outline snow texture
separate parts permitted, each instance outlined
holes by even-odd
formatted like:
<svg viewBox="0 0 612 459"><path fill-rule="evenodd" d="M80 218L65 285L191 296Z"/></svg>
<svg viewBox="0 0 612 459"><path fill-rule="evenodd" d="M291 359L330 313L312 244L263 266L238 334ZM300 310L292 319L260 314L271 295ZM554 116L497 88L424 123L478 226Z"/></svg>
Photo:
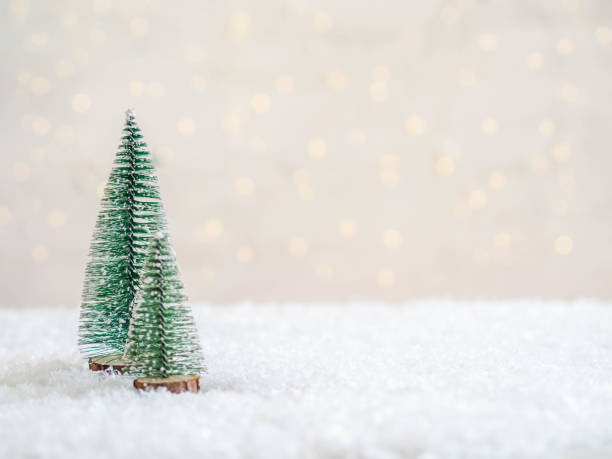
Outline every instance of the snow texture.
<svg viewBox="0 0 612 459"><path fill-rule="evenodd" d="M579 459L612 457L612 307L598 302L554 303L527 302L467 303L444 301L423 301L400 305L239 305L226 307L196 306L194 310L208 367L200 394L141 393L133 389L131 377L89 372L76 347L77 309L0 310L0 458L132 457L257 458L425 458L554 458Z"/></svg>

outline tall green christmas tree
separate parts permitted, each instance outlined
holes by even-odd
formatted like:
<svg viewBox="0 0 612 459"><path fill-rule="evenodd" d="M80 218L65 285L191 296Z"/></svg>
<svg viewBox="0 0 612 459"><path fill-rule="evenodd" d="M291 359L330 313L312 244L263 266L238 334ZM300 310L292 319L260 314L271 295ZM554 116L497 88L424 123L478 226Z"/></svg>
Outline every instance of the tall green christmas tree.
<svg viewBox="0 0 612 459"><path fill-rule="evenodd" d="M89 358L123 353L125 347L133 302L140 285L140 272L143 266L149 244L156 232L166 229L166 219L151 155L148 150L132 110L128 109L121 143L104 192L90 248L90 259L87 266L81 306L79 332L79 345L82 353Z"/></svg>
<svg viewBox="0 0 612 459"><path fill-rule="evenodd" d="M150 382L166 383L168 379L176 382L182 376L197 376L205 370L196 327L190 308L187 304L174 253L166 233L159 232L152 240L141 276L141 287L134 304L124 356L124 360L128 362L127 373L143 376Z"/></svg>

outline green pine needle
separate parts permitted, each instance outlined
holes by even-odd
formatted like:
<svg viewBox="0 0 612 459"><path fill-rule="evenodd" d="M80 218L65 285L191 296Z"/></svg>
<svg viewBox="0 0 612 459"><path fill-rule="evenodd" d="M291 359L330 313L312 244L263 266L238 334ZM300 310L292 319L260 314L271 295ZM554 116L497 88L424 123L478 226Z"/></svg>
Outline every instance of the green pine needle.
<svg viewBox="0 0 612 459"><path fill-rule="evenodd" d="M147 248L152 238L158 231L166 229L166 219L152 159L132 111L128 110L122 138L103 196L90 248L90 259L87 266L82 298L79 331L79 347L85 356L90 357L123 352L127 336L132 304L139 287L139 274L143 266Z"/></svg>
<svg viewBox="0 0 612 459"><path fill-rule="evenodd" d="M127 367L127 373L141 376L163 378L175 375L184 375L199 374L205 371L198 335L190 308L187 304L174 254L167 235L159 232L151 243L141 278L141 287L134 304L124 356L125 360L133 363Z"/></svg>

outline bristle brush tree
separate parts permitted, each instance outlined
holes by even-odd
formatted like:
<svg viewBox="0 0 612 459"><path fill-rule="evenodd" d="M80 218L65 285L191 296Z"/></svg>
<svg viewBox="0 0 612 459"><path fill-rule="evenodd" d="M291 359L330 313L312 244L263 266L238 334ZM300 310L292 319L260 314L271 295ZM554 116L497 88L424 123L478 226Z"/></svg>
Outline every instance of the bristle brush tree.
<svg viewBox="0 0 612 459"><path fill-rule="evenodd" d="M173 249L166 233L159 232L154 238L151 243L141 277L140 289L134 304L123 361L128 362L124 372L142 377L134 380L134 387L143 390L163 388L175 393L188 391L196 393L199 389L199 376L205 369L197 331L190 307L187 305Z"/></svg>
<svg viewBox="0 0 612 459"><path fill-rule="evenodd" d="M90 248L90 258L87 266L80 313L79 336L79 346L83 355L90 358L89 363L92 370L114 369L120 371L124 368L121 357L124 352L133 302L140 285L140 272L144 264L147 248L153 236L158 232L166 229L166 219L151 155L141 133L132 110L128 109L121 143L105 188Z"/></svg>

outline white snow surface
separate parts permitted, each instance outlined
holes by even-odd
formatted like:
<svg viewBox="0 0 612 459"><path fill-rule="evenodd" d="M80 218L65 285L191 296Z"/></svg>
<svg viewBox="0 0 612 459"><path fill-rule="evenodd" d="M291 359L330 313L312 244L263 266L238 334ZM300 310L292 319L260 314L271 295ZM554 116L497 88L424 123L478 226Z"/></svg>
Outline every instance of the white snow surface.
<svg viewBox="0 0 612 459"><path fill-rule="evenodd" d="M141 393L132 388L132 377L90 372L76 347L77 309L0 309L0 458L134 457L255 458L422 458L573 458L612 458L612 305L593 301L561 302L461 302L428 300L402 304L350 304L197 306L193 307L208 365L199 394Z"/></svg>

